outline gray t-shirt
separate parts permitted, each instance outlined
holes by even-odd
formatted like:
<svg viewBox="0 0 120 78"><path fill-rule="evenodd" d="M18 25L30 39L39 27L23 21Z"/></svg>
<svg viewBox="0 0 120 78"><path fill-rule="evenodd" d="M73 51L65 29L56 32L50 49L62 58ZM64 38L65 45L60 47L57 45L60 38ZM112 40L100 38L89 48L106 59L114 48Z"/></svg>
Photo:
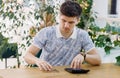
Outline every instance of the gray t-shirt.
<svg viewBox="0 0 120 78"><path fill-rule="evenodd" d="M66 39L63 37L58 35L60 34L58 25L55 26L47 27L42 29L38 32L34 38L33 42L33 46L34 45L39 48L42 49L42 53L41 54L40 59L47 61L49 63L54 66L69 65L70 65L73 59L76 55L80 53L81 48L83 48L85 51L86 52L90 51L91 49L95 48L95 47L87 32L84 30L80 29L76 27L74 28L74 32L72 33L75 33L71 36L74 36L67 39Z"/></svg>

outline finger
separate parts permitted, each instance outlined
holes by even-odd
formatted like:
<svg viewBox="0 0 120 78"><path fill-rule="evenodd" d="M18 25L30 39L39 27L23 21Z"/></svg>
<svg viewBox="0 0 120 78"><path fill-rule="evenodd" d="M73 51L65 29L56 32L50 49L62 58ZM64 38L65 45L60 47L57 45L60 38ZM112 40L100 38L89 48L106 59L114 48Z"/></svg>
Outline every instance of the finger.
<svg viewBox="0 0 120 78"><path fill-rule="evenodd" d="M39 64L38 68L41 70L42 70L42 68Z"/></svg>
<svg viewBox="0 0 120 78"><path fill-rule="evenodd" d="M80 67L81 63L80 65L81 61L81 60L76 58L76 59L73 60L73 68L80 68Z"/></svg>
<svg viewBox="0 0 120 78"><path fill-rule="evenodd" d="M77 60L76 63L76 68L79 68L80 66L80 60Z"/></svg>
<svg viewBox="0 0 120 78"><path fill-rule="evenodd" d="M45 64L47 64L47 68L48 70L52 70L52 66L48 63Z"/></svg>
<svg viewBox="0 0 120 78"><path fill-rule="evenodd" d="M50 71L52 70L52 66L46 63L45 65L47 70Z"/></svg>
<svg viewBox="0 0 120 78"><path fill-rule="evenodd" d="M42 69L42 68L40 64L38 63L36 63L36 64L41 71Z"/></svg>
<svg viewBox="0 0 120 78"><path fill-rule="evenodd" d="M78 59L77 62L76 66L77 65L76 67L79 69L80 69L81 65L82 64L80 59Z"/></svg>
<svg viewBox="0 0 120 78"><path fill-rule="evenodd" d="M75 58L72 63L72 68L76 68L76 62L77 62Z"/></svg>
<svg viewBox="0 0 120 78"><path fill-rule="evenodd" d="M72 68L77 68L77 60L75 60L74 63L74 67Z"/></svg>
<svg viewBox="0 0 120 78"><path fill-rule="evenodd" d="M47 70L47 65L45 63L41 63L40 65L42 69L43 70L47 71L48 69Z"/></svg>
<svg viewBox="0 0 120 78"><path fill-rule="evenodd" d="M75 67L74 66L74 58L73 61L71 63L71 68Z"/></svg>
<svg viewBox="0 0 120 78"><path fill-rule="evenodd" d="M38 69L43 70L47 71L52 69L52 66L48 63L45 61L41 60L38 62L36 62L36 65L40 68Z"/></svg>
<svg viewBox="0 0 120 78"><path fill-rule="evenodd" d="M40 64L39 67L40 70L50 71L52 69L48 68L50 67L44 64Z"/></svg>

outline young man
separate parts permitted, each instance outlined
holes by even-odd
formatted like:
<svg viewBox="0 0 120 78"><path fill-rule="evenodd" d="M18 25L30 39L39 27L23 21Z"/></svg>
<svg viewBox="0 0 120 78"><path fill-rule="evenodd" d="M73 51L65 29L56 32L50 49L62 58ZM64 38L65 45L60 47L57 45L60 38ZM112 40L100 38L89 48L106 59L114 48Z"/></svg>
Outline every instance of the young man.
<svg viewBox="0 0 120 78"><path fill-rule="evenodd" d="M63 3L60 8L60 14L59 19L60 21L58 25L44 28L40 30L34 38L34 40L32 44L28 49L26 54L24 57L25 61L30 64L36 64L40 69L41 70L49 71L52 70L52 66L70 65L71 65L72 68L80 68L83 61L85 61L90 64L95 65L100 65L101 61L100 57L96 50L94 45L87 32L83 30L76 27L76 24L78 24L79 20L82 10L82 9L78 3L71 1L67 1ZM42 49L42 53L40 57L40 58L35 57L35 55L40 51L38 50ZM79 51L82 49L86 50L85 51L85 54L83 54Z"/></svg>

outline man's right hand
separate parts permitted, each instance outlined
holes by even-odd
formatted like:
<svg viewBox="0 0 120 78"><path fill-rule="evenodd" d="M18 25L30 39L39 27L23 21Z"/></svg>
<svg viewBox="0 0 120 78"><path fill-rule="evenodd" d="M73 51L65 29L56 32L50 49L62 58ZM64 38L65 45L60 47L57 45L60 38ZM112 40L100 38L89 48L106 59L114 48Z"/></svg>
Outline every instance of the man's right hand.
<svg viewBox="0 0 120 78"><path fill-rule="evenodd" d="M40 59L36 61L36 65L38 66L40 70L47 71L51 71L52 69L52 67L49 63L45 62L47 61L41 60Z"/></svg>

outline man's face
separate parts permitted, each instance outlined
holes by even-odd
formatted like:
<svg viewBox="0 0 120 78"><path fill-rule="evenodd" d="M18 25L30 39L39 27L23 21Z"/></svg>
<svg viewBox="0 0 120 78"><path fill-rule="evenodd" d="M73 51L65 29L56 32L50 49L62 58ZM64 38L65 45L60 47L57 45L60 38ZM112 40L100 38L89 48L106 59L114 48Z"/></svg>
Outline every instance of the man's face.
<svg viewBox="0 0 120 78"><path fill-rule="evenodd" d="M79 21L80 20L76 17L68 17L64 15L61 14L60 17L60 31L64 33L71 33L76 25Z"/></svg>

